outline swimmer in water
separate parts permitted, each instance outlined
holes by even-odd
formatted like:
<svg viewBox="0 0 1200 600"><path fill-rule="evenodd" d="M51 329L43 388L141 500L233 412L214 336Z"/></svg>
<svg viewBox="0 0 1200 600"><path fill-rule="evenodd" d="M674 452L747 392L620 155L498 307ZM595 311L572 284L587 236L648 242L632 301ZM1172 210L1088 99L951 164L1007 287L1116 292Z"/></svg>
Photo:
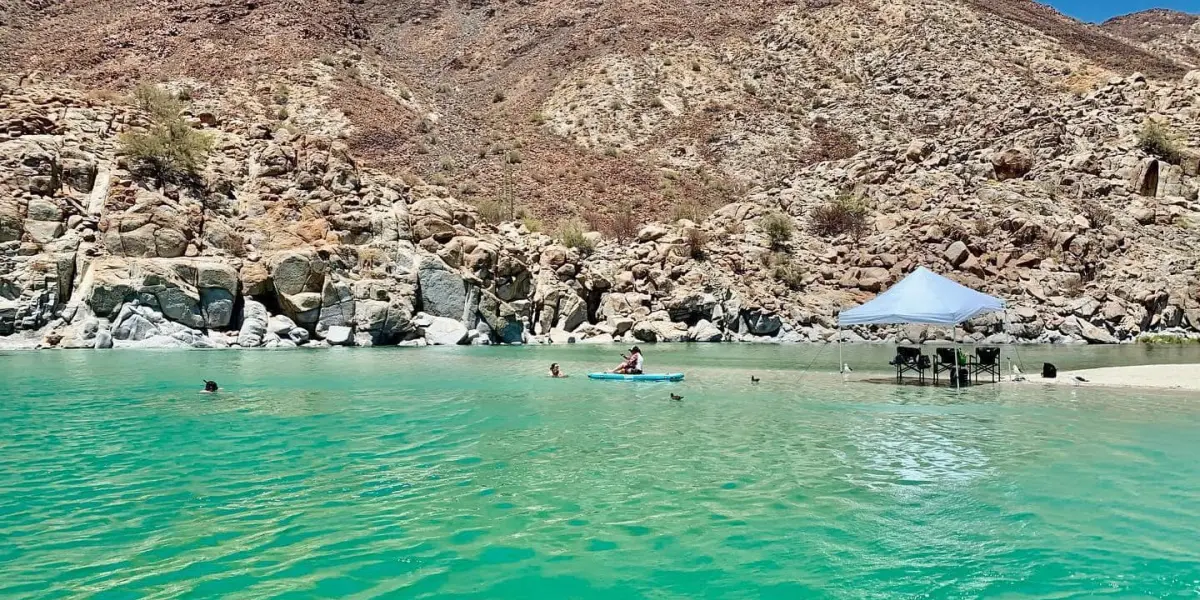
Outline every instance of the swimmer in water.
<svg viewBox="0 0 1200 600"><path fill-rule="evenodd" d="M204 380L205 384L205 392L211 393L215 393L219 390L217 382L208 380Z"/></svg>
<svg viewBox="0 0 1200 600"><path fill-rule="evenodd" d="M562 374L558 364L554 362L550 367L550 374L552 378L564 378L568 376Z"/></svg>

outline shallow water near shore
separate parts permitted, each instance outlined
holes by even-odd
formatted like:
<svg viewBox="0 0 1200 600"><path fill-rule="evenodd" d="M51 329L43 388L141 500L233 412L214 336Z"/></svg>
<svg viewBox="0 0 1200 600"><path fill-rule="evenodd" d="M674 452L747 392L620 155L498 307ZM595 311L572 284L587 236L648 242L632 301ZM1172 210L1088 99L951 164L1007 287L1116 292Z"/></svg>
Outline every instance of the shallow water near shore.
<svg viewBox="0 0 1200 600"><path fill-rule="evenodd" d="M1200 584L1200 397L1178 393L1021 385L984 386L958 391L845 382L832 371L838 360L835 346L648 346L647 370L687 372L683 384L594 383L583 375L618 363L619 347L456 348L295 351L156 351L0 353L0 597L445 598L974 598L1197 597ZM1200 362L1200 347L1020 348L1027 371L1048 360L1064 370L1136 364ZM885 369L892 347L852 346L844 354L857 373ZM572 377L555 381L544 374L555 361ZM222 393L202 394L202 377L220 381Z"/></svg>

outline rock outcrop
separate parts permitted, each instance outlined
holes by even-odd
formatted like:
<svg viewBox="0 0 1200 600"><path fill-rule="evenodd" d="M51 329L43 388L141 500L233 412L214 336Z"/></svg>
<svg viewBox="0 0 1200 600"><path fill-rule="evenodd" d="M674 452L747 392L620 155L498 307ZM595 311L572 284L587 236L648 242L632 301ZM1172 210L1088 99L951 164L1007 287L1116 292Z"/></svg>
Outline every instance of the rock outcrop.
<svg viewBox="0 0 1200 600"><path fill-rule="evenodd" d="M827 342L835 337L837 311L869 299L921 264L1008 301L1009 313L967 325L971 340L1070 343L1124 343L1151 332L1200 333L1200 72L1105 37L1105 56L1081 54L1077 41L1096 34L1086 27L1057 32L973 3L824 2L802 7L771 1L719 7L705 23L723 26L705 36L665 34L630 51L621 45L583 46L554 64L553 78L505 96L489 87L485 101L455 92L481 64L483 54L455 58L443 90L397 80L385 57L337 47L320 59L289 53L280 68L216 77L190 76L183 60L161 88L175 95L183 128L212 148L183 172L162 168L168 156L147 161L123 142L157 118L146 106L29 69L0 79L0 336L39 336L45 346L92 348L139 346L264 347L646 342ZM857 339L888 339L894 330L855 329ZM511 50L516 28L492 40ZM160 54L178 59L182 50L167 43ZM561 232L539 233L539 215ZM51 60L22 49L27 64ZM519 3L506 10L525 15L533 8ZM208 21L180 16L180 28ZM111 55L142 51L114 44ZM1194 29L1179 22L1173 40ZM511 60L530 67L524 50Z"/></svg>

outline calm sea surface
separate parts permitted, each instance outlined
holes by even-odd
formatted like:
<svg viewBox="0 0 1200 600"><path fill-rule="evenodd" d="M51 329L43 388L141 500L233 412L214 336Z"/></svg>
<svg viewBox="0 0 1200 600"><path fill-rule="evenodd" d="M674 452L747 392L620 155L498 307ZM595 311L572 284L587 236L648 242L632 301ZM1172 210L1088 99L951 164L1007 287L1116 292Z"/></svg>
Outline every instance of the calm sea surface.
<svg viewBox="0 0 1200 600"><path fill-rule="evenodd" d="M616 347L497 348L220 352L149 351L2 353L0 359L0 596L6 598L1151 598L1200 597L1200 397L1180 393L1102 390L1020 383L955 391L844 382L835 374L836 348L744 346L648 347L647 370L687 372L682 384L591 382L582 375L620 361ZM1200 348L1021 348L1027 371L1048 359L1063 369L1153 362L1200 363ZM883 369L891 347L848 347L855 373ZM573 376L561 381L544 377L553 360ZM220 381L221 394L200 394L202 377Z"/></svg>

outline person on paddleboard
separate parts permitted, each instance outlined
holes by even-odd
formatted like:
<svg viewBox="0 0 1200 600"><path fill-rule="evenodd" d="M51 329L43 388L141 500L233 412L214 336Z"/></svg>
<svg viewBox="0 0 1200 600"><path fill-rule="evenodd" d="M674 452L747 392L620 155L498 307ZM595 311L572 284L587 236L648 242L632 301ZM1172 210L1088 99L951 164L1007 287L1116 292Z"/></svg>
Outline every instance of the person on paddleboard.
<svg viewBox="0 0 1200 600"><path fill-rule="evenodd" d="M623 356L624 362L611 372L617 374L622 374L639 375L643 373L643 357L640 349L637 345L629 350L630 354L627 356Z"/></svg>

